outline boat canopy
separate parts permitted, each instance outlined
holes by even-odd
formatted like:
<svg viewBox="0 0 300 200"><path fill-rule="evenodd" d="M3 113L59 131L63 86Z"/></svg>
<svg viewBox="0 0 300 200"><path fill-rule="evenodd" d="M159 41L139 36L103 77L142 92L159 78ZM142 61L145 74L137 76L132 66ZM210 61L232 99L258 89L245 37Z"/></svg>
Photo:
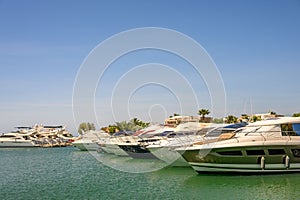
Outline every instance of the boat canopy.
<svg viewBox="0 0 300 200"><path fill-rule="evenodd" d="M133 132L131 131L120 131L115 133L114 132L113 136L129 136L133 135Z"/></svg>
<svg viewBox="0 0 300 200"><path fill-rule="evenodd" d="M244 127L249 124L246 122L240 122L242 123L231 124L227 126L223 127L223 128L227 129L226 128L230 129L228 128L237 129L243 127Z"/></svg>
<svg viewBox="0 0 300 200"><path fill-rule="evenodd" d="M273 118L261 121L253 122L255 123L251 123L247 126L263 126L279 124L283 124L290 123L288 124L296 123L300 123L300 117L279 117L277 118Z"/></svg>
<svg viewBox="0 0 300 200"><path fill-rule="evenodd" d="M21 129L32 129L32 127L26 126L18 126L20 127L16 127L14 128Z"/></svg>

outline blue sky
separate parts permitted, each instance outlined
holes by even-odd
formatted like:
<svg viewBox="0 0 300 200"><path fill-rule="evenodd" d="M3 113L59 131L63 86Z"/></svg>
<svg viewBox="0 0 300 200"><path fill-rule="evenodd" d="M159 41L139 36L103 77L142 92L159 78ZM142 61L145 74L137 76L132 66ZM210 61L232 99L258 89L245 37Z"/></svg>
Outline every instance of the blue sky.
<svg viewBox="0 0 300 200"><path fill-rule="evenodd" d="M0 95L1 132L11 130L14 126L29 125L36 123L65 125L74 132L77 125L73 123L72 100L73 86L78 70L90 51L100 43L113 35L133 28L152 27L160 27L176 30L192 38L204 47L216 64L224 82L227 98L227 114L239 115L245 112L261 113L271 110L287 115L300 111L300 89L298 85L300 70L300 1L295 0L283 1L272 0L260 1L143 1L29 1L0 0ZM96 92L98 121L98 127L113 122L110 115L105 117L108 106L104 100L124 72L134 66L145 63L156 62L170 65L190 78L200 100L199 107L210 108L209 94L202 79L197 85L197 78L189 68L184 68L185 64L172 56L155 52L141 52L120 60L118 65L110 70L103 79L104 86L98 87ZM136 116L148 121L150 116L144 115L143 107L147 107L175 101L172 95L164 97L166 91L161 88L148 87L138 91L131 99L131 116ZM161 121L163 117L181 111L174 105L168 108L166 112L157 105L152 111L151 121ZM193 107L183 114L195 115L197 111L193 111ZM120 115L122 119L127 120L125 115ZM137 108L132 108L135 103Z"/></svg>

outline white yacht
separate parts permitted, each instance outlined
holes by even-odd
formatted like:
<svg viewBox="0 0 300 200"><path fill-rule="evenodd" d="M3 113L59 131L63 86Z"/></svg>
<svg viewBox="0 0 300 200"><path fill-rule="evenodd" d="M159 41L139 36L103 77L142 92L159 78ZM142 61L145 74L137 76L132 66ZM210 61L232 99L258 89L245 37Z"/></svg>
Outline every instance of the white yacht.
<svg viewBox="0 0 300 200"><path fill-rule="evenodd" d="M58 147L69 146L74 138L63 126L51 126L35 125L31 127L16 127L16 131L11 132L0 135L0 147L12 148L19 147Z"/></svg>
<svg viewBox="0 0 300 200"><path fill-rule="evenodd" d="M162 125L154 125L149 127L138 132L138 134L134 134L131 138L130 140L122 140L122 142L118 143L118 146L127 153L130 157L138 159L159 159L153 155L147 148L148 145L153 144L160 140L164 137L169 133L174 131L174 127L169 127Z"/></svg>
<svg viewBox="0 0 300 200"><path fill-rule="evenodd" d="M136 151L134 148L139 145L138 140L140 139L141 135L151 134L156 131L164 128L164 126L159 124L154 124L144 129L134 132L121 131L114 134L111 137L101 141L98 143L101 148L104 152L117 155L120 156L134 156Z"/></svg>
<svg viewBox="0 0 300 200"><path fill-rule="evenodd" d="M74 138L71 133L70 133L62 126L47 126L39 125L35 125L31 128L35 130L35 133L31 135L31 139L34 144L41 147L61 147L70 146L74 139Z"/></svg>
<svg viewBox="0 0 300 200"><path fill-rule="evenodd" d="M17 129L16 131L7 133L4 133L0 135L0 148L19 148L34 147L38 146L32 142L31 137L35 132L31 127L16 127Z"/></svg>
<svg viewBox="0 0 300 200"><path fill-rule="evenodd" d="M223 172L240 173L273 173L296 172L300 172L300 117L282 117L253 123L252 123L243 128L241 128L232 133L221 134L218 139L214 139L197 142L188 147L182 147L176 149L183 157L196 171L200 173L204 172L209 173Z"/></svg>
<svg viewBox="0 0 300 200"><path fill-rule="evenodd" d="M153 154L159 159L164 161L171 166L189 166L186 160L182 158L181 154L176 151L176 148L182 147L186 147L191 145L197 141L202 141L215 138L219 136L219 135L223 133L232 132L238 128L246 125L246 123L242 123L234 126L233 125L217 124L213 124L204 126L196 131L194 130L182 132L174 132L164 139L161 140L156 143L148 146L147 147L151 152Z"/></svg>

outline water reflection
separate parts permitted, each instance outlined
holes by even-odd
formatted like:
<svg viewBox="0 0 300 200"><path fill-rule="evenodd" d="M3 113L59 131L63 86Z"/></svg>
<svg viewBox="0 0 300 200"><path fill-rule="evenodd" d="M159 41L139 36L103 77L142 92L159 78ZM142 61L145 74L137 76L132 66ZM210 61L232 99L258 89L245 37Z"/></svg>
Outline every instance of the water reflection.
<svg viewBox="0 0 300 200"><path fill-rule="evenodd" d="M93 156L100 162L105 165L119 171L133 173L145 173L159 170L165 167L166 163L160 160L156 159L134 159L128 156L118 156L110 154L104 154L90 151L89 153Z"/></svg>
<svg viewBox="0 0 300 200"><path fill-rule="evenodd" d="M197 189L199 194L202 198L243 199L298 199L300 193L298 187L300 180L300 174L284 174L282 175L265 175L245 176L211 175L200 175L191 177L185 181L185 185L187 193L193 193Z"/></svg>
<svg viewBox="0 0 300 200"><path fill-rule="evenodd" d="M157 171L133 176L131 176L133 181L140 182L139 186L147 187L151 188L151 193L145 191L148 197L153 199L160 198L193 199L273 199L298 199L300 193L298 187L300 184L300 174L265 175L213 175L197 174L192 168L186 167L167 167ZM142 160L132 159L128 157L121 157L109 155L97 154L96 156L101 156L101 162L107 162L116 169L122 168L125 171L132 171L139 172L140 168L153 166L157 167L160 163L155 160ZM131 192L138 194L142 192L131 188ZM144 180L143 183L139 181Z"/></svg>

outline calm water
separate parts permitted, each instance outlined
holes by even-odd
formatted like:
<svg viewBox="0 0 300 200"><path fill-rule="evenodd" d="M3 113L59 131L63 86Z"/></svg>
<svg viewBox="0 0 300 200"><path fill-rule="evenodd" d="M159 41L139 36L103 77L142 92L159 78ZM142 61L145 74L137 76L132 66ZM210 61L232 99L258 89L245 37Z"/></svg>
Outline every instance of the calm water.
<svg viewBox="0 0 300 200"><path fill-rule="evenodd" d="M104 165L87 152L81 152L74 148L71 147L67 148L63 148L43 149L39 148L33 149L0 149L0 195L1 199L110 199L250 199L300 199L300 174L252 176L206 175L199 175L189 168L169 168L149 173L129 173L118 171Z"/></svg>

